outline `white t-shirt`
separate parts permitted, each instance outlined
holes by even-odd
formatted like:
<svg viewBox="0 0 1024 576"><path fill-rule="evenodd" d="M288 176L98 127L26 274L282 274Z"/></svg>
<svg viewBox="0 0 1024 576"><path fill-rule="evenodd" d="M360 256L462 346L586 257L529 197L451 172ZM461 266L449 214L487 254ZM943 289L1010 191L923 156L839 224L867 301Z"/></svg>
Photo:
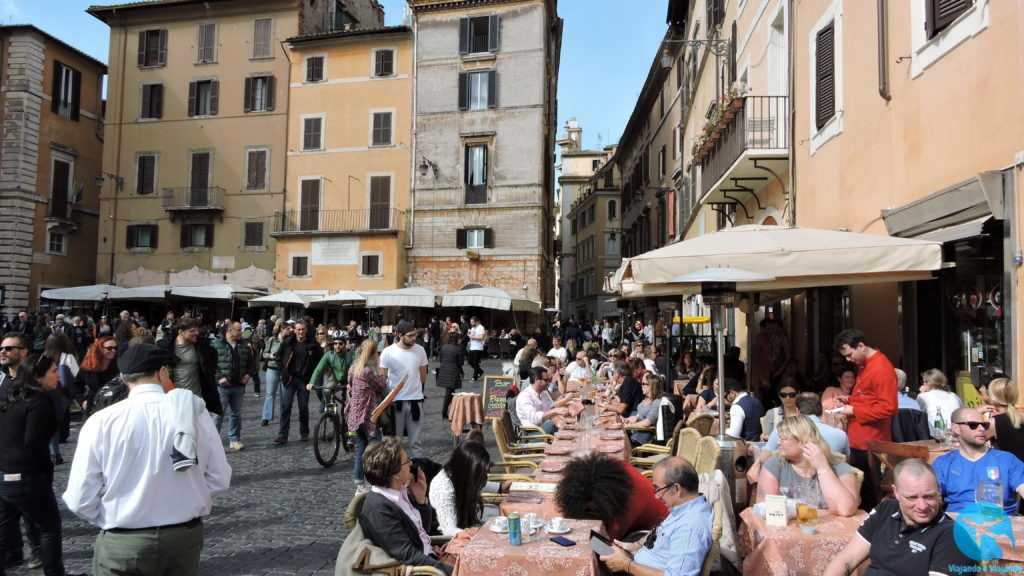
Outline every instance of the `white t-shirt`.
<svg viewBox="0 0 1024 576"><path fill-rule="evenodd" d="M952 415L953 411L964 406L962 399L954 393L936 389L933 389L928 391L920 393L917 397L917 401L921 408L927 415L927 420L930 434L934 437L936 437L935 421L940 410L947 430L951 429Z"/></svg>
<svg viewBox="0 0 1024 576"><path fill-rule="evenodd" d="M485 327L481 324L477 324L475 327L471 327L468 331L469 341L467 347L468 350L475 351L483 351L485 347L484 337L486 333Z"/></svg>
<svg viewBox="0 0 1024 576"><path fill-rule="evenodd" d="M393 344L384 349L380 357L380 367L387 369L388 373L388 391L393 390L405 375L410 376L403 387L394 400L423 400L422 382L420 376L420 367L428 365L427 355L422 346L415 344L410 349L404 349L397 344Z"/></svg>
<svg viewBox="0 0 1024 576"><path fill-rule="evenodd" d="M560 346L558 349L552 348L547 352L546 356L551 357L557 357L564 362L567 358L567 349Z"/></svg>

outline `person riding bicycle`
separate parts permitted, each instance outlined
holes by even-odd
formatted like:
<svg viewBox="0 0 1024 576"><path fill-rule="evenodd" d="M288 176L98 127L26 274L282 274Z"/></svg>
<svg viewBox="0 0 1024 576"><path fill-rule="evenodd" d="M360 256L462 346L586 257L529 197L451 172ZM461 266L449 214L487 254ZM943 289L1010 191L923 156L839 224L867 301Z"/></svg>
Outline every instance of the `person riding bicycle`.
<svg viewBox="0 0 1024 576"><path fill-rule="evenodd" d="M320 413L324 412L326 404L326 399L319 389L323 384L323 375L327 375L327 386L339 388L341 398L347 398L348 370L352 362L352 352L346 349L347 337L346 333L340 329L331 334L331 339L326 351L314 371L307 385L307 390L318 388L317 392L321 402ZM344 440L350 450L354 445L354 440L351 436Z"/></svg>

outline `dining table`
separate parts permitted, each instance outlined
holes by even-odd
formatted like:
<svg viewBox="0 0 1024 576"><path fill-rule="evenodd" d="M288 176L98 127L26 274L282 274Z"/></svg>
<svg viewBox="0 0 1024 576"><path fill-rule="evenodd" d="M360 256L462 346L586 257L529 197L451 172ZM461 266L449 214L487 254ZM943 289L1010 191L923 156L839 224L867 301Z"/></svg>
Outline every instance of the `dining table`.
<svg viewBox="0 0 1024 576"><path fill-rule="evenodd" d="M738 536L738 549L743 560L743 576L817 576L823 573L830 560L842 550L867 516L867 512L861 511L850 517L841 517L833 515L824 510L819 510L815 535L804 534L793 519L785 528L767 526L764 518L756 515L753 508L748 508L740 514L742 521ZM853 574L860 574L866 569L868 562L864 561Z"/></svg>
<svg viewBox="0 0 1024 576"><path fill-rule="evenodd" d="M477 393L457 393L453 395L449 410L449 418L453 435L457 438L467 428L481 428L484 421L484 416L482 395Z"/></svg>
<svg viewBox="0 0 1024 576"><path fill-rule="evenodd" d="M951 444L943 442L937 442L933 439L929 439L925 440L920 440L905 442L903 444L922 446L928 448L928 463L933 464L936 459L941 456L952 451L954 448Z"/></svg>
<svg viewBox="0 0 1024 576"><path fill-rule="evenodd" d="M548 532L547 526L536 528L531 536L523 529L522 534L523 543L512 547L507 531L497 532L492 518L469 539L458 542L454 540L450 543L452 557L456 558L453 576L476 576L482 574L506 574L520 576L596 576L603 573L597 557L588 545L591 529L604 534L602 522L595 520L562 520L568 532L558 534L574 543L569 546L562 546L550 540L555 534Z"/></svg>
<svg viewBox="0 0 1024 576"><path fill-rule="evenodd" d="M996 540L1002 551L1002 557L991 561L993 563L998 566L1019 566L1024 568L1024 517L1018 516L1008 516L1011 522L1013 538L1013 543L1011 546L1010 540L1001 534ZM948 512L946 513L955 520L958 518L958 513ZM989 570L988 574L994 574L997 572ZM1005 571L1002 573L1011 573L1011 571Z"/></svg>

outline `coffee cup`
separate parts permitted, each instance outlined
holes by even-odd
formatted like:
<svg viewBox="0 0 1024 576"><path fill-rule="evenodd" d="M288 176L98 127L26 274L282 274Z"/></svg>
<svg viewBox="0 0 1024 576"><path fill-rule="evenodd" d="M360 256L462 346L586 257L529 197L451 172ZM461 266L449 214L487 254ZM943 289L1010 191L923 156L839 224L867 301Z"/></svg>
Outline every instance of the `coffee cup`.
<svg viewBox="0 0 1024 576"><path fill-rule="evenodd" d="M496 529L501 530L508 530L508 518L505 516L497 516L494 520L493 525Z"/></svg>
<svg viewBox="0 0 1024 576"><path fill-rule="evenodd" d="M563 517L552 517L550 524L552 529L557 530L561 530L563 527Z"/></svg>

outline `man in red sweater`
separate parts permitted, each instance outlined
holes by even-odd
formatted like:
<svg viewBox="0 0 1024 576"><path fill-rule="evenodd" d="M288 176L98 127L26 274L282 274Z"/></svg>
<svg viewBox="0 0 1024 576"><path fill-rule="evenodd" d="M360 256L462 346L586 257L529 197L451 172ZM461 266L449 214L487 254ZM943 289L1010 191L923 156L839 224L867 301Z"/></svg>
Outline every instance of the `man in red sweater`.
<svg viewBox="0 0 1024 576"><path fill-rule="evenodd" d="M857 329L847 329L836 337L836 349L846 360L857 364L859 368L854 388L845 400L840 412L848 417L847 432L851 447L849 463L869 474L879 473L868 469L867 439L891 441L891 420L898 412L897 379L893 365L881 351L867 345L865 335ZM872 482L864 481L861 490L862 509L871 510L879 500L872 487Z"/></svg>

